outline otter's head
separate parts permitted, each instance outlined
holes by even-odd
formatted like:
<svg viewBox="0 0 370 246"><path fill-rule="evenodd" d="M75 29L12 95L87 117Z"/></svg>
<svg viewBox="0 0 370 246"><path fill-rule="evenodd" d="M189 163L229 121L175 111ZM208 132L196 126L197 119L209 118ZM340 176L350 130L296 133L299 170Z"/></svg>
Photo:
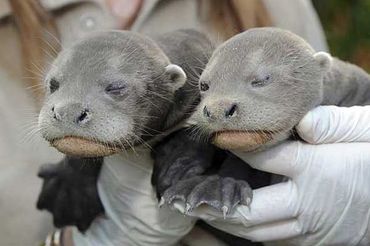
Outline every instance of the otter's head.
<svg viewBox="0 0 370 246"><path fill-rule="evenodd" d="M79 42L60 53L45 78L46 92L46 97L39 116L39 126L43 137L60 151L66 154L82 157L90 157L110 155L124 149L138 144L154 135L160 130L169 107L168 100L172 99L175 91L185 83L186 77L182 69L171 63L162 51L152 40L131 32L115 32L111 31L97 34Z"/></svg>
<svg viewBox="0 0 370 246"><path fill-rule="evenodd" d="M232 38L219 47L214 53L200 78L200 88L202 96L202 101L194 116L195 121L199 127L213 138L213 142L220 147L226 149L260 150L287 138L294 127L307 112L321 102L322 98L323 78L331 66L331 59L329 55L322 52L316 53L304 40L289 32L273 28L259 28L247 31Z"/></svg>

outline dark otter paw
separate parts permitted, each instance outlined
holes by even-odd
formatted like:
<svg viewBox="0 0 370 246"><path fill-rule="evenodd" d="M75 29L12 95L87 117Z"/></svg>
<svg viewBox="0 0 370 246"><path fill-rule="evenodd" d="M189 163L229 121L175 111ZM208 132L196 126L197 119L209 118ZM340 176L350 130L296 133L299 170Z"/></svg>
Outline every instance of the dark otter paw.
<svg viewBox="0 0 370 246"><path fill-rule="evenodd" d="M157 198L159 199L167 189L175 184L180 180L196 176L201 175L213 165L216 148L211 143L201 143L196 141L189 136L189 132L186 130L180 130L180 131L173 133L163 140L163 141L156 145L152 152L152 155L154 162L153 172L151 181L153 186L154 186L157 194Z"/></svg>
<svg viewBox="0 0 370 246"><path fill-rule="evenodd" d="M179 158L169 165L155 166L155 170L152 177L152 184L155 186L158 198L170 187L177 183L181 180L190 178L200 174L204 173L208 165L202 165L205 164L198 160L193 160L184 156L183 158Z"/></svg>
<svg viewBox="0 0 370 246"><path fill-rule="evenodd" d="M43 179L42 189L39 195L37 203L37 208L41 210L44 209L52 213L54 225L59 228L70 225L74 225L82 232L86 231L97 216L104 213L104 209L99 197L97 187L97 179L100 169L97 163L87 163L84 161L76 162L77 160L68 159L56 164L47 164L42 166L39 171L38 176Z"/></svg>
<svg viewBox="0 0 370 246"><path fill-rule="evenodd" d="M206 204L223 213L224 217L232 212L236 206L240 204L245 205L249 205L252 198L252 190L248 184L248 183L242 180L238 180L228 177L221 177L217 175L211 176L198 176L183 180L180 181L176 184L167 189L161 199L161 205L164 204L172 205L177 199L185 203L185 213L188 213L203 204Z"/></svg>

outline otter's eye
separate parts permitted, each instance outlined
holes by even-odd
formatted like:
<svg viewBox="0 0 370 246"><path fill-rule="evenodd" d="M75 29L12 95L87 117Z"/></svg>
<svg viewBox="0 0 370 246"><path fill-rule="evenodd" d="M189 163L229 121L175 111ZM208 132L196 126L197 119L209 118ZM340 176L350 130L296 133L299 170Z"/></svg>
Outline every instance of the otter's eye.
<svg viewBox="0 0 370 246"><path fill-rule="evenodd" d="M105 88L105 92L111 95L115 95L117 96L122 95L126 88L126 85L120 84L116 84L112 83L114 84L110 84Z"/></svg>
<svg viewBox="0 0 370 246"><path fill-rule="evenodd" d="M49 83L50 94L51 93L53 93L59 89L60 85L58 81L56 79L52 78Z"/></svg>
<svg viewBox="0 0 370 246"><path fill-rule="evenodd" d="M206 83L205 82L201 82L200 85L200 90L203 91L207 91L209 89L209 85Z"/></svg>
<svg viewBox="0 0 370 246"><path fill-rule="evenodd" d="M266 85L270 82L271 78L271 77L272 76L268 75L266 76L262 79L255 79L255 80L251 82L252 87L262 87Z"/></svg>

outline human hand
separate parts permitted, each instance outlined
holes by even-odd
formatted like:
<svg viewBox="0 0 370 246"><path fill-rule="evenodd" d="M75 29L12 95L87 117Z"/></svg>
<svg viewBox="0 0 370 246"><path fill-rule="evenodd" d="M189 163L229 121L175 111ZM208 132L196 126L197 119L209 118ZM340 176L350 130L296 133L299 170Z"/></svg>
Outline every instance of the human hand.
<svg viewBox="0 0 370 246"><path fill-rule="evenodd" d="M75 245L141 245L160 246L173 245L186 235L193 227L195 223L195 218L186 217L174 211L164 208L159 208L157 199L153 188L151 182L153 164L149 148L136 146L135 150L127 150L123 153L105 157L98 180L98 190L100 199L104 207L105 216L96 218L87 231L83 234L73 228L73 239Z"/></svg>
<svg viewBox="0 0 370 246"><path fill-rule="evenodd" d="M370 106L360 107L343 108L332 106L322 106L308 113L297 127L298 134L310 144L298 141L290 141L263 152L257 153L233 152L238 156L257 169L289 177L289 181L254 190L253 200L250 206L239 206L235 212L224 220L223 215L206 208L196 210L190 215L206 219L211 225L234 235L256 241L275 241L271 244L295 245L370 245L370 239L369 223L370 209ZM182 204L175 204L178 209L183 210Z"/></svg>

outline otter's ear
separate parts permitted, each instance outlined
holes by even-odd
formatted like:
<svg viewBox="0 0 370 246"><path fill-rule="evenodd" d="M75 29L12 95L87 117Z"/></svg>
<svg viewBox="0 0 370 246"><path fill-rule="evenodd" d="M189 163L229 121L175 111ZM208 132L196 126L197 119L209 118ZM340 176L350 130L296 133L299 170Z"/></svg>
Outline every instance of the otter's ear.
<svg viewBox="0 0 370 246"><path fill-rule="evenodd" d="M315 61L316 60L323 71L326 72L330 70L332 62L332 58L331 55L325 52L318 52L314 54Z"/></svg>
<svg viewBox="0 0 370 246"><path fill-rule="evenodd" d="M174 91L175 91L180 88L185 84L187 78L185 73L181 67L177 65L173 64L169 64L171 65L166 66L165 71L169 78Z"/></svg>

